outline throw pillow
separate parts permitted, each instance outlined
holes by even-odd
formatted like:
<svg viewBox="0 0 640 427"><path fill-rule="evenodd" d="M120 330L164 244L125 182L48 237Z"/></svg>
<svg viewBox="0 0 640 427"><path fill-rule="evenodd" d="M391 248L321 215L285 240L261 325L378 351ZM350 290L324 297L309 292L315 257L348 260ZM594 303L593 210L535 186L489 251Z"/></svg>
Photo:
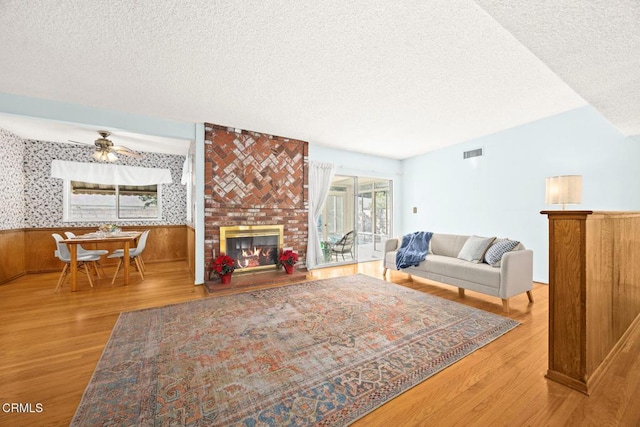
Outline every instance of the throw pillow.
<svg viewBox="0 0 640 427"><path fill-rule="evenodd" d="M491 265L494 267L500 267L502 258L505 253L509 252L515 248L520 242L506 239L497 239L488 249L485 254L484 259L486 263Z"/></svg>
<svg viewBox="0 0 640 427"><path fill-rule="evenodd" d="M472 262L477 263L481 262L483 258L485 253L493 241L494 241L495 237L490 237L471 236L467 240L460 251L457 258Z"/></svg>

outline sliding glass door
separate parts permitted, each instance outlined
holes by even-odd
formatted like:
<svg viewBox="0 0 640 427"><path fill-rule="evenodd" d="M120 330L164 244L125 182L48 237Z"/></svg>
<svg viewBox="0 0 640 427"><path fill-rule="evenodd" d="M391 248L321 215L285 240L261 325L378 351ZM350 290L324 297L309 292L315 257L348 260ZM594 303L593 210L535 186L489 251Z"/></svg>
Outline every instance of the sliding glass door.
<svg viewBox="0 0 640 427"><path fill-rule="evenodd" d="M354 223L354 202L356 183L355 177L337 175L333 177L331 187L318 225L321 238L321 246L323 250L325 264L344 262L354 262L356 258L356 251L355 242L348 242L351 236L355 236ZM353 232L350 236L346 235Z"/></svg>
<svg viewBox="0 0 640 427"><path fill-rule="evenodd" d="M324 264L351 263L359 261L368 261L380 258L382 254L384 240L391 235L392 202L391 191L391 181L381 179L335 175L318 225L318 231L321 238L324 257Z"/></svg>
<svg viewBox="0 0 640 427"><path fill-rule="evenodd" d="M391 181L387 180L361 177L358 181L357 208L358 238L358 261L366 261L381 258L383 249L384 241L391 236L391 220L392 214Z"/></svg>

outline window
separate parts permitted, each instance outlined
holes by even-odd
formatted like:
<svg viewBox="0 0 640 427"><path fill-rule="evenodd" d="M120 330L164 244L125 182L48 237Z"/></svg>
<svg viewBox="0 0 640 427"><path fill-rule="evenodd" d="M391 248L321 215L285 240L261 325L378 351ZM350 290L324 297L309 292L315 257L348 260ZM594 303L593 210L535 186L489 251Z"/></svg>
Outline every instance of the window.
<svg viewBox="0 0 640 427"><path fill-rule="evenodd" d="M64 221L76 221L89 222L115 220L150 220L161 219L161 184L138 186L133 185L97 184L71 180L65 180Z"/></svg>
<svg viewBox="0 0 640 427"><path fill-rule="evenodd" d="M332 186L326 200L325 205L326 216L325 221L326 232L328 233L328 237L336 236L340 237L344 228L344 210L346 191L344 188ZM322 230L319 230L321 234L322 237Z"/></svg>
<svg viewBox="0 0 640 427"><path fill-rule="evenodd" d="M51 177L64 180L63 203L63 221L87 222L125 220L158 220L162 219L161 184L173 182L169 169L139 167L107 164L74 162L55 159L51 164Z"/></svg>

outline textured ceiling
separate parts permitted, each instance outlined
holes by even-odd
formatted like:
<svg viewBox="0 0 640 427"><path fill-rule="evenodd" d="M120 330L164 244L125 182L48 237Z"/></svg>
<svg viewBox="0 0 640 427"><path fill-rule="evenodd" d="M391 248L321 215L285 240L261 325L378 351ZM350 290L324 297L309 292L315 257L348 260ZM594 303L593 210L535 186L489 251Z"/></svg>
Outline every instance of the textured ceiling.
<svg viewBox="0 0 640 427"><path fill-rule="evenodd" d="M512 0L475 0L492 16L588 102L594 106L626 136L640 135L640 0L538 0L534 1Z"/></svg>
<svg viewBox="0 0 640 427"><path fill-rule="evenodd" d="M207 122L306 140L312 143L395 158L405 158L547 117L591 103L626 135L638 134L638 73L629 73L631 66L639 67L637 1L619 2L612 13L603 13L597 1L500 2L463 0L393 1L233 1L191 0L176 2L113 0L72 1L0 0L0 92L34 97L191 122ZM596 45L592 52L584 41ZM623 23L625 34L617 33ZM626 106L617 105L626 98Z"/></svg>

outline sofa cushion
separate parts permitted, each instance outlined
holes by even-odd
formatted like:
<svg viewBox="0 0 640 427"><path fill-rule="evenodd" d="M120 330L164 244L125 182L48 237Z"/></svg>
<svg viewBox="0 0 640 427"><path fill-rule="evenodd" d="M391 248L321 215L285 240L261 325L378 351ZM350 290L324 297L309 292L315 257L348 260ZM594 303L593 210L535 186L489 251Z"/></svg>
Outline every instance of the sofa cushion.
<svg viewBox="0 0 640 427"><path fill-rule="evenodd" d="M516 248L521 242L507 239L496 239L493 243L487 250L484 257L484 261L494 267L500 267L502 258L504 254Z"/></svg>
<svg viewBox="0 0 640 427"><path fill-rule="evenodd" d="M429 253L432 254L448 256L456 258L457 256L467 240L469 236L434 233L430 242Z"/></svg>
<svg viewBox="0 0 640 427"><path fill-rule="evenodd" d="M386 265L390 266L394 266L395 269L396 261L396 255L397 251L394 250L394 251L387 252L385 255L385 261Z"/></svg>
<svg viewBox="0 0 640 427"><path fill-rule="evenodd" d="M479 263L483 260L485 253L495 239L495 237L481 237L476 235L469 237L458 254L457 253L457 258L475 263Z"/></svg>
<svg viewBox="0 0 640 427"><path fill-rule="evenodd" d="M450 257L435 255L428 255L425 261L423 261L417 269L442 276L454 278L474 283L478 283L498 289L500 286L500 270L492 267L486 264L472 264L467 261Z"/></svg>

